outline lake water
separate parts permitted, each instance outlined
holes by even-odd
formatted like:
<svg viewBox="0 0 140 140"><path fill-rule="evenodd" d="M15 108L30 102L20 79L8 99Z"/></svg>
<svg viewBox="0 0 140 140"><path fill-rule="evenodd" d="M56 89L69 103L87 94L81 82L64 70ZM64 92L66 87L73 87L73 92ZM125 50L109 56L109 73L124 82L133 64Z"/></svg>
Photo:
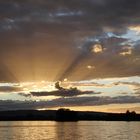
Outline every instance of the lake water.
<svg viewBox="0 0 140 140"><path fill-rule="evenodd" d="M65 122L45 121L6 121L4 122L0 122L0 140L140 140L140 122L115 122L95 121L89 121L69 122Z"/></svg>

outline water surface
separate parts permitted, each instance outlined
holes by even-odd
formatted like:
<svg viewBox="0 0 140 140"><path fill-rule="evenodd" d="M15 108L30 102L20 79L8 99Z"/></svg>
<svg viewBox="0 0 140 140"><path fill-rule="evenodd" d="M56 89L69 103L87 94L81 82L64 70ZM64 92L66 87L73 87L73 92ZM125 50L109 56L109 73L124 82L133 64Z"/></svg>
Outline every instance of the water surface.
<svg viewBox="0 0 140 140"><path fill-rule="evenodd" d="M65 122L45 121L7 121L3 122L0 122L0 140L139 140L140 138L140 122L115 122L95 121L89 121L69 122Z"/></svg>

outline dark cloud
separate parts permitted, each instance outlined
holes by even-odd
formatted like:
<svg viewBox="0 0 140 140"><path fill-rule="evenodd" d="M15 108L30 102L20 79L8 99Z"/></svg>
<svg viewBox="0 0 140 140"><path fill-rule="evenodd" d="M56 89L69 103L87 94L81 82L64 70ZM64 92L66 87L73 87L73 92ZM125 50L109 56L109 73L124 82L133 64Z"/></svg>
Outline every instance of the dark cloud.
<svg viewBox="0 0 140 140"><path fill-rule="evenodd" d="M97 94L101 94L100 92L86 91L82 91L75 89L77 88L72 88L70 89L59 90L48 92L31 92L31 95L34 96L39 96L37 97L42 96L57 96L68 97L81 95L90 94L92 95Z"/></svg>
<svg viewBox="0 0 140 140"><path fill-rule="evenodd" d="M53 81L54 80L63 80L64 78L68 78L72 80L79 80L103 77L114 77L140 75L139 43L137 42L132 51L132 55L127 55L129 50L125 45L130 41L120 36L126 33L129 26L135 26L140 24L140 4L139 0L119 0L115 1L111 0L73 0L69 1L61 0L39 0L41 1L33 0L18 1L16 0L7 1L1 0L0 3L0 58L2 61L0 65L4 64L4 65L8 66L2 69L2 73L0 76L0 81L6 81L10 79L10 81L18 81L39 80L45 79ZM97 43L102 45L103 52L97 54L92 51L92 47ZM87 65L95 65L95 69L91 70L87 69ZM105 34L111 31L115 37L110 37Z"/></svg>
<svg viewBox="0 0 140 140"><path fill-rule="evenodd" d="M32 97L33 96L38 96L36 97L43 96L57 96L68 97L82 95L89 94L93 95L91 94L101 94L99 92L95 93L97 92L89 91L84 91L76 90L78 91L74 90L76 91L70 89L69 90L59 91L44 92L31 92Z"/></svg>
<svg viewBox="0 0 140 140"><path fill-rule="evenodd" d="M131 96L125 96L111 97L107 96L99 97L95 96L97 97L86 97L70 98L65 98L55 99L55 100L57 104L57 101L61 104L65 106L88 106L101 105L116 104L134 103L139 103L140 99L139 97Z"/></svg>
<svg viewBox="0 0 140 140"><path fill-rule="evenodd" d="M73 0L69 2L64 0L60 0L56 2L56 0L46 0L48 1L41 0L40 2L34 1L30 1L28 0L20 2L15 0L9 2L1 1L2 12L5 16L6 17L11 17L22 18L29 17L31 23L32 22L52 22L60 24L62 23L66 24L70 24L77 23L81 25L89 25L90 28L99 29L106 26L108 27L115 28L119 29L118 28L125 26L129 24L137 23L137 17L139 13L139 8L140 2L137 0L132 1L130 0L120 0L116 1L108 0L103 0L99 2L95 0L76 0L78 1ZM89 27L85 26L85 29ZM73 25L78 27L76 24ZM4 10L7 8L9 10ZM27 21L26 19L25 22ZM96 28L95 27L96 24Z"/></svg>
<svg viewBox="0 0 140 140"><path fill-rule="evenodd" d="M92 94L90 95L95 94L102 94L99 92L87 91L83 91L79 90L75 87L68 88L64 88L59 85L59 82L57 82L56 81L55 86L57 90L51 91L34 92L30 92L30 94L19 93L19 95L21 95L26 97L37 96L35 97L46 96L54 96L58 97L56 96L69 97L81 95Z"/></svg>
<svg viewBox="0 0 140 140"><path fill-rule="evenodd" d="M113 85L120 85L121 84L126 85L130 85L138 87L140 87L140 83L138 82L126 82L121 81L113 83Z"/></svg>
<svg viewBox="0 0 140 140"><path fill-rule="evenodd" d="M140 101L140 97L130 96L126 96L112 97L108 97L105 96L101 97L88 97L66 98L60 98L49 101L21 101L1 100L0 103L0 110L14 110L21 109L34 109L56 107L60 107L77 106L88 106L101 105L118 104L136 103L139 103Z"/></svg>

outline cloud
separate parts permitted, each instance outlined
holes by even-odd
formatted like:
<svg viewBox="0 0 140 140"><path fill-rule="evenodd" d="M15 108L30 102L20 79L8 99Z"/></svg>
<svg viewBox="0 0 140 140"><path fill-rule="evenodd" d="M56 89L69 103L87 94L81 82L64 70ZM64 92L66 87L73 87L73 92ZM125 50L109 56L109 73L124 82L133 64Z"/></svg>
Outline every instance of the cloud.
<svg viewBox="0 0 140 140"><path fill-rule="evenodd" d="M40 2L27 0L23 2L20 2L16 0L11 1L13 2L9 2L1 1L1 5L2 9L1 13L6 17L12 17L21 18L28 17L31 19L30 22L48 22L52 21L55 23L60 23L69 24L78 23L73 26L79 27L81 30L84 24L86 29L89 24L89 28L98 30L99 31L106 30L107 28L111 30L111 29L117 32L117 29L120 30L124 27L129 26L127 25L137 24L139 21L138 16L139 12L139 8L140 2L137 0L132 1L122 0L115 1L109 0L100 0L100 2L96 0L80 0L74 1L76 0L71 0L71 2L67 2L64 0L59 0L56 4L56 0L48 1L41 0ZM61 18L61 17L65 17L66 18ZM21 14L18 13L21 12ZM9 10L4 10L7 9Z"/></svg>
<svg viewBox="0 0 140 140"><path fill-rule="evenodd" d="M37 96L35 97L46 96L53 96L58 97L56 96L67 97L71 97L76 96L74 97L81 95L85 95L90 94L88 95L100 94L100 92L88 91L83 91L76 89L78 88L72 87L68 88L64 88L59 85L59 82L56 82L55 84L55 88L58 90L50 91L43 91L41 92L31 91L30 94L19 93L19 95L21 95L26 97Z"/></svg>
<svg viewBox="0 0 140 140"><path fill-rule="evenodd" d="M132 52L133 48L128 46L126 46L122 48L122 52L120 52L120 55L124 56L128 55L132 55Z"/></svg>
<svg viewBox="0 0 140 140"><path fill-rule="evenodd" d="M74 99L75 98L70 98L64 99L64 103L74 105L81 105L85 106L100 105L115 104L119 104L123 103L121 104L130 103L138 103L140 99L138 98L140 97L128 96L124 96L112 97L104 96L102 97L82 97Z"/></svg>
<svg viewBox="0 0 140 140"><path fill-rule="evenodd" d="M68 87L70 85L73 87L103 87L107 85L99 83L98 84L98 79L97 81L93 81L87 80L89 81L80 81L70 82L66 83L68 82L65 83L65 82L61 84L65 87Z"/></svg>
<svg viewBox="0 0 140 140"><path fill-rule="evenodd" d="M69 97L74 96L85 95L90 94L88 95L100 94L100 92L96 92L98 93L91 91L84 91L76 90L78 91L70 90L66 90L64 91L59 91L45 92L31 92L31 95L34 96L38 97L41 96L56 96Z"/></svg>
<svg viewBox="0 0 140 140"><path fill-rule="evenodd" d="M13 92L18 92L22 91L22 89L18 84L6 83L0 83L0 92L10 92L8 93Z"/></svg>
<svg viewBox="0 0 140 140"><path fill-rule="evenodd" d="M0 103L0 110L6 110L29 109L39 109L43 108L58 107L62 107L79 106L88 106L101 105L118 104L138 103L140 102L140 97L130 96L126 96L112 97L108 97L105 96L101 97L88 97L66 98L60 98L49 101L21 101L1 100Z"/></svg>
<svg viewBox="0 0 140 140"><path fill-rule="evenodd" d="M78 10L73 11L75 10L71 11L68 9L63 9L65 10L61 9L63 10L59 9L53 13L49 13L50 16L54 18L59 17L68 17L81 16L83 15L82 11L76 11Z"/></svg>
<svg viewBox="0 0 140 140"><path fill-rule="evenodd" d="M0 3L0 47L0 54L1 60L0 65L6 64L8 68L1 68L4 74L0 80L3 81L11 80L9 73L15 74L17 79L24 81L41 80L45 77L47 77L46 79L51 81L68 79L73 80L79 80L106 77L116 77L140 75L139 66L140 68L139 49L138 39L136 40L130 41L130 35L128 38L127 30L133 30L135 34L140 22L139 15L140 17L140 4L139 0L119 0L115 1L109 0L73 0L69 1L61 0L50 0L46 1L42 0L39 1L27 0L20 2L16 0L8 1L1 0ZM96 66L96 71L89 71L86 66ZM134 49L125 48L129 45Z"/></svg>
<svg viewBox="0 0 140 140"><path fill-rule="evenodd" d="M138 25L136 26L130 26L129 29L133 31L136 31L139 36L140 30L140 26Z"/></svg>
<svg viewBox="0 0 140 140"><path fill-rule="evenodd" d="M0 92L16 92L22 90L20 88L16 87L4 86L0 86Z"/></svg>
<svg viewBox="0 0 140 140"><path fill-rule="evenodd" d="M121 81L113 83L114 85L123 84L129 85L140 86L140 83L138 82L130 82Z"/></svg>
<svg viewBox="0 0 140 140"><path fill-rule="evenodd" d="M133 88L135 91L139 90L140 86L140 83L138 82L126 82L120 81L122 82L118 81L120 82L116 82L111 85L127 85L133 87Z"/></svg>

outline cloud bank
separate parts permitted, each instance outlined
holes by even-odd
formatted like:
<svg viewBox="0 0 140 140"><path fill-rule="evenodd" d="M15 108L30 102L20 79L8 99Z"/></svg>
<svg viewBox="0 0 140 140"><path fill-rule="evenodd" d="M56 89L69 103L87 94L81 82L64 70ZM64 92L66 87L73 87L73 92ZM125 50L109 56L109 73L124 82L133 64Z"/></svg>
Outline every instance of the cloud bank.
<svg viewBox="0 0 140 140"><path fill-rule="evenodd" d="M46 79L51 81L62 80L66 78L73 80L82 80L95 78L112 77L133 76L140 75L139 66L140 68L140 43L140 39L136 30L139 28L140 22L140 4L139 0L119 0L115 1L111 0L73 0L69 1L61 0L51 0L43 1L45 0L35 1L31 0L19 1L15 0L9 1L0 0L0 7L1 10L0 15L0 60L0 81L20 81L39 80ZM94 69L87 68L94 65Z"/></svg>
<svg viewBox="0 0 140 140"><path fill-rule="evenodd" d="M59 98L54 100L48 101L22 101L2 100L0 102L0 110L9 110L26 109L39 109L44 108L59 107L57 106L62 107L79 106L94 106L92 107L99 105L119 104L137 103L139 103L140 101L140 97L126 96L120 96L118 97L88 97L68 98Z"/></svg>

